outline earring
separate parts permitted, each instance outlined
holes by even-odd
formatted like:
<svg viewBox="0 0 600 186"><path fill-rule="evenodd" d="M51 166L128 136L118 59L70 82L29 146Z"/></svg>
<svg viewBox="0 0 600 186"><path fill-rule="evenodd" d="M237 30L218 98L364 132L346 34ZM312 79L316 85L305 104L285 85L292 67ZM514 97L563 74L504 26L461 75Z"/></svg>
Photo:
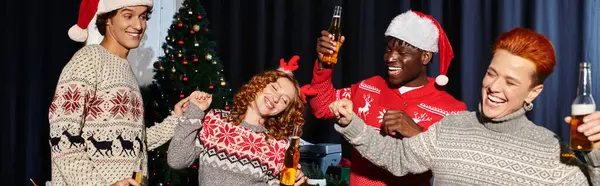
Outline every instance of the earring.
<svg viewBox="0 0 600 186"><path fill-rule="evenodd" d="M527 103L526 101L525 106L526 107L524 107L526 111L531 111L533 108L533 103Z"/></svg>

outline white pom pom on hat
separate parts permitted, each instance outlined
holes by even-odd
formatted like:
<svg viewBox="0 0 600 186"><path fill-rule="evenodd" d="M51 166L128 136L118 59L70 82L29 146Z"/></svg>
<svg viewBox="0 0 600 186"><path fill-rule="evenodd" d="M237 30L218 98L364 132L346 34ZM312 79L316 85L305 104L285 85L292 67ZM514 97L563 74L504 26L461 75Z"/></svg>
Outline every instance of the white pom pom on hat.
<svg viewBox="0 0 600 186"><path fill-rule="evenodd" d="M448 83L449 79L446 75L451 61L454 56L452 48L446 34L436 19L429 15L416 11L410 10L397 16L392 20L385 33L386 36L390 36L404 41L422 50L433 52L439 52L440 58L440 75L436 77L436 85L444 86Z"/></svg>
<svg viewBox="0 0 600 186"><path fill-rule="evenodd" d="M441 85L439 86L444 86L448 83L449 79L446 75L438 75L435 80L436 84Z"/></svg>
<svg viewBox="0 0 600 186"><path fill-rule="evenodd" d="M68 34L71 39L78 42L85 42L88 36L87 27L86 29L82 29L78 24L74 25L68 30Z"/></svg>
<svg viewBox="0 0 600 186"><path fill-rule="evenodd" d="M97 11L99 2L101 0L82 0L80 6L77 24L73 25L68 31L68 34L71 39L78 42L83 42L87 39L88 35L87 30L88 25L91 21L95 15Z"/></svg>
<svg viewBox="0 0 600 186"><path fill-rule="evenodd" d="M87 40L88 36L88 32L87 28L90 23L97 14L105 13L125 7L132 6L140 6L138 5L152 6L152 0L101 0L82 0L80 6L77 24L73 26L68 30L68 34L71 39L78 42L83 42ZM102 5L99 9L100 2Z"/></svg>

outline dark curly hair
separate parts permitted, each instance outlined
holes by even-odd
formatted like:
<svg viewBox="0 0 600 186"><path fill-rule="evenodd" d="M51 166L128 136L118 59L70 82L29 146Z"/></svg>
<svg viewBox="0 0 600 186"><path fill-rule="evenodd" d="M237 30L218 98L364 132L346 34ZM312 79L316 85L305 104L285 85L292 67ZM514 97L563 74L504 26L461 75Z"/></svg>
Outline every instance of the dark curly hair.
<svg viewBox="0 0 600 186"><path fill-rule="evenodd" d="M301 100L301 95L298 82L291 76L278 70L270 70L254 76L250 81L241 87L234 97L234 102L231 114L229 120L234 122L235 125L239 125L245 117L248 106L252 103L268 84L275 82L280 78L287 78L295 85L297 92L297 97L292 100L286 109L280 113L265 120L265 127L268 131L268 137L278 140L285 139L291 135L295 126L303 126L304 122L303 112L304 110L304 105ZM303 132L300 128L299 135Z"/></svg>

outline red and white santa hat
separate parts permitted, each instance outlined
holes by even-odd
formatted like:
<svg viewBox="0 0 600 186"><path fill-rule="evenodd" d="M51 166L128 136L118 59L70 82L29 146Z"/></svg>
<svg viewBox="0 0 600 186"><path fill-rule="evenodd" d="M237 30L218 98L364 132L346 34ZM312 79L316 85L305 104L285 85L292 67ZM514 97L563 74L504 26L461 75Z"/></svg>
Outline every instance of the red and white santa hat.
<svg viewBox="0 0 600 186"><path fill-rule="evenodd" d="M444 31L436 19L429 15L416 11L410 10L397 16L392 20L385 33L385 35L400 39L420 49L431 52L439 52L440 58L440 75L436 77L436 84L443 86L447 84L449 80L446 75L451 61L454 56L452 47Z"/></svg>
<svg viewBox="0 0 600 186"><path fill-rule="evenodd" d="M152 0L82 0L79 11L79 15L78 19L77 24L73 26L68 30L68 34L71 39L75 41L82 42L86 41L88 34L88 26L96 15L113 11L124 7L133 6L145 5L146 6L152 6L153 4Z"/></svg>

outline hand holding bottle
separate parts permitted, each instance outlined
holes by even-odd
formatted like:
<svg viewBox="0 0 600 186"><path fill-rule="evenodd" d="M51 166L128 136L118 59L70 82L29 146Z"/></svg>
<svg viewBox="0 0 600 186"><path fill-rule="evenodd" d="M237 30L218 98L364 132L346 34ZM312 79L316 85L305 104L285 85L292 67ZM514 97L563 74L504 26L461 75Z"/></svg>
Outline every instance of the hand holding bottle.
<svg viewBox="0 0 600 186"><path fill-rule="evenodd" d="M600 150L600 143L596 143L599 142L600 140L600 111L595 111L590 114L580 119L582 124L578 125L575 129L576 130L585 136L585 139L591 142L596 142L592 144L592 148L587 150L589 151L594 150ZM565 118L565 122L567 123L571 123L576 118L569 116Z"/></svg>
<svg viewBox="0 0 600 186"><path fill-rule="evenodd" d="M339 50L344 40L344 38L341 33L341 18L342 6L335 6L330 27L327 31L322 31L320 37L317 42L317 47L318 57L320 62L319 65L319 69L324 67L329 68L337 63Z"/></svg>
<svg viewBox="0 0 600 186"><path fill-rule="evenodd" d="M299 186L304 185L304 184L308 178L304 174L301 170L301 167L299 163L298 165L298 169L296 175L296 180L294 184L294 186Z"/></svg>
<svg viewBox="0 0 600 186"><path fill-rule="evenodd" d="M316 49L318 54L318 58L322 63L324 56L326 56L331 55L339 49L344 42L346 37L342 36L340 37L339 46L336 46L338 42L334 41L334 36L326 30L322 30L321 32L321 36L317 41L317 45Z"/></svg>
<svg viewBox="0 0 600 186"><path fill-rule="evenodd" d="M598 116L594 117L593 114L596 109L595 101L592 95L592 84L591 63L587 62L582 62L579 66L579 79L577 91L577 96L571 106L571 117L567 118L567 119L571 125L570 146L571 150L578 150L588 152L595 148L595 142L599 140L597 135L594 135L599 132L596 128L600 128L594 121Z"/></svg>

